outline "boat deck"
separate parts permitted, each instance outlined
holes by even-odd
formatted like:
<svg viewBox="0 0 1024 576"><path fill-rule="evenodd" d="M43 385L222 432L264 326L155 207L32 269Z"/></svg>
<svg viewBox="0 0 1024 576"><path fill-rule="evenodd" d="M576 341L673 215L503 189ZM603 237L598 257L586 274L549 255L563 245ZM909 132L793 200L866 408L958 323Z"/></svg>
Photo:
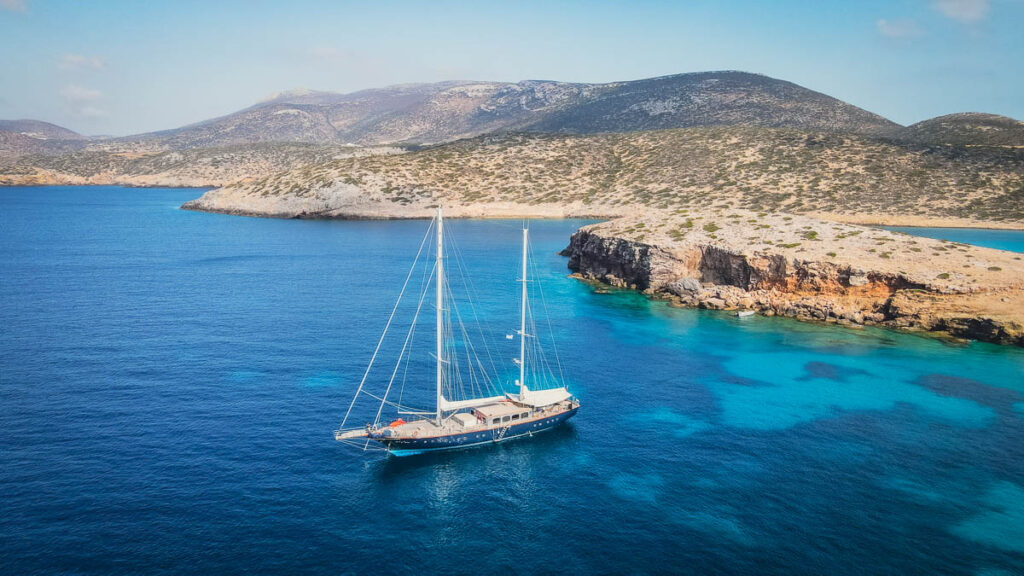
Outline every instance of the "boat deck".
<svg viewBox="0 0 1024 576"><path fill-rule="evenodd" d="M393 424L383 429L391 432L387 436L393 439L412 438L427 438L481 431L499 430L515 424L527 423L549 417L571 409L575 404L571 401L565 401L539 409L535 409L510 402L502 402L478 407L473 410L477 417L477 424L468 425L453 416L445 419L439 427L433 420L427 419ZM529 414L524 418L491 424L495 418L511 418L512 414Z"/></svg>

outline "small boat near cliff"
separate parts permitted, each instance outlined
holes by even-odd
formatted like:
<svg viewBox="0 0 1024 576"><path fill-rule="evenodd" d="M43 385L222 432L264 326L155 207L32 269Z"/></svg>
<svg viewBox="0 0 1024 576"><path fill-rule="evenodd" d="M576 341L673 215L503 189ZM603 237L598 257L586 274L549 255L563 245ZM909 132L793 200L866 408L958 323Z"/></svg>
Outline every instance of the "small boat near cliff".
<svg viewBox="0 0 1024 576"><path fill-rule="evenodd" d="M437 216L430 222L436 239L432 269L428 281L422 282L413 320L409 323L399 357L381 393L371 392L366 384L417 266L415 261L342 423L334 434L336 440L365 450L382 449L391 455L404 456L490 444L526 437L557 427L576 414L581 405L565 385L556 349L554 364L545 355L530 303L528 284L540 282L529 278L529 229L524 225L522 235L521 297L519 327L511 336L518 337L519 353L512 363L519 369L513 392L508 392L498 383L497 369L485 340L482 350L471 338L466 320L477 316L460 314L445 273L447 259L442 208L438 208ZM433 369L433 406L427 409L410 406L408 398L416 394L405 389L410 365L414 365L412 345L419 315L431 283L435 302ZM350 427L348 422L356 419L356 403L363 396L379 402L371 419L364 426ZM429 228L416 258L417 263L430 233ZM455 247L456 270L464 273ZM384 417L385 407L394 414L394 419ZM472 284L463 279L469 295ZM491 361L489 370L484 356ZM550 344L554 349L553 331ZM544 291L538 288L542 301ZM428 385L421 382L420 391Z"/></svg>

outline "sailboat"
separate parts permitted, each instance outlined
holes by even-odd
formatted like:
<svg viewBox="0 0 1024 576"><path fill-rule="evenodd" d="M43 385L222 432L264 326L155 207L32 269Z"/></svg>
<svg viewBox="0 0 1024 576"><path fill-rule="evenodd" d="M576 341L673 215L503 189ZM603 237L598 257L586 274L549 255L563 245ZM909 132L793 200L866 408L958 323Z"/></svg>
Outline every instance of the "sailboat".
<svg viewBox="0 0 1024 576"><path fill-rule="evenodd" d="M336 440L368 450L381 448L394 457L492 444L532 436L559 426L577 413L580 404L565 384L559 363L557 373L545 359L532 315L528 288L529 228L524 225L522 235L521 301L519 329L509 336L518 337L519 355L512 361L518 368L518 378L514 384L515 391L484 395L481 377L471 377L470 390L478 393L462 398L451 398L457 389L465 390L466 386L456 386L454 381L465 378L466 371L458 368L455 356L466 355L468 367L483 369L484 363L469 355L476 353L471 343L455 347L452 342L452 313L455 303L447 291L444 225L442 208L438 207L436 216L431 223L436 235L432 281L435 293L434 405L432 410L419 410L405 405L402 400L392 400L396 377L405 356L408 373L408 344L415 331L415 317L411 324L397 364L382 395L366 391L367 378L398 308L397 302L342 423L334 433ZM360 394L381 401L373 420L360 427L346 427ZM396 408L400 415L420 416L407 421L401 416L389 422L382 419L384 405ZM417 318L428 288L425 283L417 308ZM403 295L412 273L411 269L403 289ZM500 392L491 382L491 392ZM545 367L540 371L531 362ZM457 314L459 325L462 321L462 314ZM528 383L528 375L537 381Z"/></svg>

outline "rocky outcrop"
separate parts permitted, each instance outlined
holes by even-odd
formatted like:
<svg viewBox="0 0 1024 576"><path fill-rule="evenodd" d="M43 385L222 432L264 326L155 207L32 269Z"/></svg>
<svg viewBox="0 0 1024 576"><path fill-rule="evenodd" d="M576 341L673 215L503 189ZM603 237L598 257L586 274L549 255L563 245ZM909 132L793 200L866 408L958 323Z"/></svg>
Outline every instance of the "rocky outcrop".
<svg viewBox="0 0 1024 576"><path fill-rule="evenodd" d="M1024 292L1010 284L991 291L968 284L922 281L919 274L795 256L782 249L753 250L728 246L729 242L706 238L680 241L642 241L611 232L607 224L585 227L574 234L563 254L569 257L569 268L580 277L637 290L672 301L672 305L719 310L749 309L768 316L785 316L804 320L848 324L862 324L947 333L955 337L1024 346L1024 327L1014 316L1013 309L1024 308ZM1011 312L999 313L1000 308Z"/></svg>

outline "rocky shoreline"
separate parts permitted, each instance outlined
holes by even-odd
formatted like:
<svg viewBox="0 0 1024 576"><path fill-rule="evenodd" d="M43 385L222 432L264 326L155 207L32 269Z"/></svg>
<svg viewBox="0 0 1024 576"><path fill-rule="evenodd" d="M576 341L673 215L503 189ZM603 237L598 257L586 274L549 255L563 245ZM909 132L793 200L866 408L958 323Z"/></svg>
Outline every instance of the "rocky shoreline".
<svg viewBox="0 0 1024 576"><path fill-rule="evenodd" d="M869 229L874 246L887 240L908 242L913 254L930 268L925 270L908 258L894 265L874 265L858 253L864 242L848 243L843 257L824 257L794 251L794 243L765 247L751 237L737 237L734 230L724 238L722 233L652 237L646 222L614 222L588 226L575 233L563 254L569 256L569 267L577 277L635 290L670 301L675 306L722 310L751 310L766 316L778 316L848 325L871 325L948 334L955 337L1008 345L1024 346L1024 289L1024 270L1018 255L973 247L944 256L957 262L938 263L931 254L949 253L948 243ZM976 278L940 271L977 258L985 259L969 266L983 265L989 277ZM828 249L838 251L843 240L864 235L850 225Z"/></svg>
<svg viewBox="0 0 1024 576"><path fill-rule="evenodd" d="M876 228L799 215L756 213L740 209L664 210L639 207L570 205L532 205L491 202L453 205L448 211L450 216L470 218L516 218L613 217L610 221L584 227L573 235L564 253L577 276L667 299L675 306L723 310L751 310L761 314L848 325L871 325L928 332L1000 344L1024 346L1024 263L1017 254L890 232ZM181 206L185 209L247 216L307 219L403 219L431 217L435 203L426 198L403 205L365 194L353 186L342 203L328 203L314 195L303 197L257 196L234 190L217 189Z"/></svg>
<svg viewBox="0 0 1024 576"><path fill-rule="evenodd" d="M672 305L720 310L750 310L766 315L850 325L869 325L930 332L1000 344L1024 346L1024 265L1021 255L806 216L722 208L664 210L640 207L485 202L449 205L446 210L452 218L531 218L612 217L609 221L584 227L574 234L566 251L570 267L579 277L644 292L671 301ZM345 190L344 202L328 203L315 195L304 197L263 196L230 189L213 190L181 207L185 209L249 216L308 219L403 219L432 217L436 202L426 198L403 204L366 194L355 186Z"/></svg>

